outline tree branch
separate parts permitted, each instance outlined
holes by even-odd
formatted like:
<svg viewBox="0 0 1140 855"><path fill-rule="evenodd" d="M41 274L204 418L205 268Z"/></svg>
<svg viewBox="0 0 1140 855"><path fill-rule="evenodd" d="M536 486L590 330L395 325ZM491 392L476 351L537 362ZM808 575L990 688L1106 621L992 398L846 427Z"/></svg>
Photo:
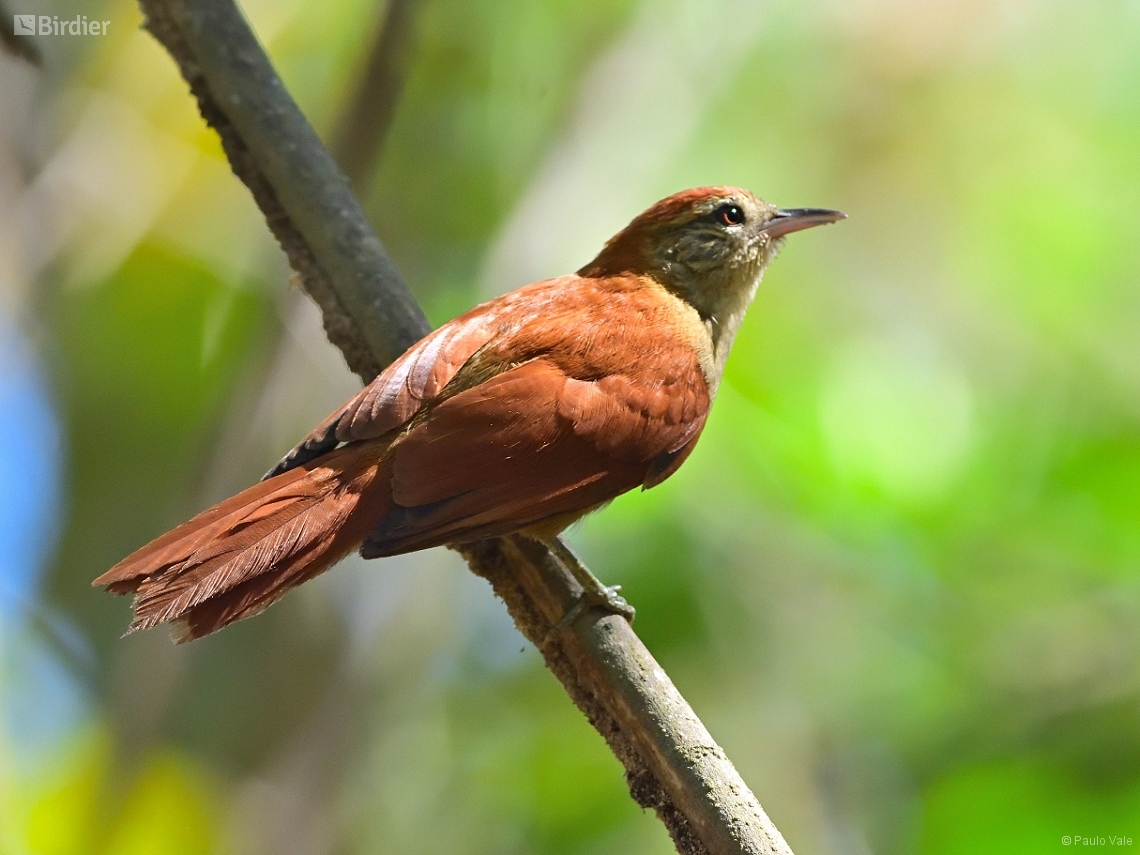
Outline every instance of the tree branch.
<svg viewBox="0 0 1140 855"><path fill-rule="evenodd" d="M173 56L197 99L204 119L218 131L235 173L250 189L303 284L321 308L330 339L342 350L350 366L367 381L430 328L371 228L345 178L282 85L237 7L229 0L140 0L148 28ZM576 601L581 591L571 575L544 546L517 536L459 547L474 572L488 579L522 632L540 649L549 667L625 767L631 793L638 803L657 811L682 855L791 855L791 851L725 755L625 620L596 609L587 610L553 638L550 630Z"/></svg>

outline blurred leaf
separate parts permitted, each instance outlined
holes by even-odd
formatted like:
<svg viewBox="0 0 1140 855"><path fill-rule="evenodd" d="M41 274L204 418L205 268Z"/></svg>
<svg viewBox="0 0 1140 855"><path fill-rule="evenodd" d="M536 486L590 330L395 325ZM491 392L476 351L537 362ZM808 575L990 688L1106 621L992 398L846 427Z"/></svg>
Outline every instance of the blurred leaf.
<svg viewBox="0 0 1140 855"><path fill-rule="evenodd" d="M171 753L153 757L145 766L110 834L106 847L102 851L107 855L207 855L216 850L217 831L210 789L202 775L187 758Z"/></svg>
<svg viewBox="0 0 1140 855"><path fill-rule="evenodd" d="M35 855L81 855L95 851L95 842L105 822L99 812L111 753L107 741L90 734L86 737L78 739L66 750L58 768L49 773L47 783L38 786L28 781L23 782L27 790L24 796L30 804L27 814L27 847Z"/></svg>
<svg viewBox="0 0 1140 855"><path fill-rule="evenodd" d="M933 784L927 792L922 849L923 855L956 855L964 852L973 855L1034 855L1064 851L1064 846L1108 848L1110 836L1130 837L1134 845L1140 821L1140 787L1105 792L1081 788L1051 766L1041 762L1022 761L987 765L957 771ZM1080 843L1080 839L1099 839L1100 843ZM1122 852L1133 847L1120 845Z"/></svg>

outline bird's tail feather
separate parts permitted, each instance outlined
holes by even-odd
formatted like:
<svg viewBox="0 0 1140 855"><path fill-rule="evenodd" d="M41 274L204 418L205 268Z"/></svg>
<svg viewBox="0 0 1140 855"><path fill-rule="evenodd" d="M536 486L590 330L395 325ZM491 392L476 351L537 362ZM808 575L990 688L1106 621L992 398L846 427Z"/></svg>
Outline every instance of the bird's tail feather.
<svg viewBox="0 0 1140 855"><path fill-rule="evenodd" d="M384 444L371 441L335 450L312 462L270 478L217 505L133 553L93 582L117 594L133 593L135 616L128 633L172 622L178 642L191 640L209 634L232 622L260 612L292 588L326 570L358 546L391 504L387 479L378 477L384 465Z"/></svg>

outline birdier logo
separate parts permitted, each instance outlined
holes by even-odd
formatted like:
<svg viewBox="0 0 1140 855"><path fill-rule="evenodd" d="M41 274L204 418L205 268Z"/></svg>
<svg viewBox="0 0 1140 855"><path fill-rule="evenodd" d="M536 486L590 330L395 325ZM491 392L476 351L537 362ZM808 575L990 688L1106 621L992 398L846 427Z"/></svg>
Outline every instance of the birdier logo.
<svg viewBox="0 0 1140 855"><path fill-rule="evenodd" d="M106 36L110 21L100 21L90 20L84 15L78 15L72 20L62 20L57 16L17 14L13 16L13 34L20 36Z"/></svg>

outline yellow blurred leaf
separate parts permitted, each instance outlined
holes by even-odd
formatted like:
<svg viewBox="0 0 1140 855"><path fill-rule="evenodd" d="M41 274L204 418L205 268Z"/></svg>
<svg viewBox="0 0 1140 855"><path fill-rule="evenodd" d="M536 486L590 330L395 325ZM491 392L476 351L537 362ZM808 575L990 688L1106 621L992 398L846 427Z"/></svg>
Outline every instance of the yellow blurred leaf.
<svg viewBox="0 0 1140 855"><path fill-rule="evenodd" d="M172 754L156 756L148 763L128 798L103 851L108 855L205 855L215 849L216 829L208 785L201 773L185 759Z"/></svg>

